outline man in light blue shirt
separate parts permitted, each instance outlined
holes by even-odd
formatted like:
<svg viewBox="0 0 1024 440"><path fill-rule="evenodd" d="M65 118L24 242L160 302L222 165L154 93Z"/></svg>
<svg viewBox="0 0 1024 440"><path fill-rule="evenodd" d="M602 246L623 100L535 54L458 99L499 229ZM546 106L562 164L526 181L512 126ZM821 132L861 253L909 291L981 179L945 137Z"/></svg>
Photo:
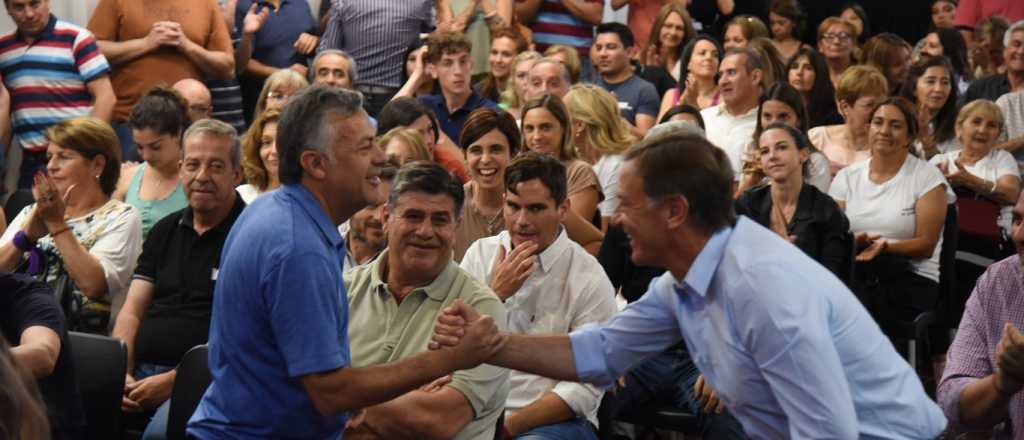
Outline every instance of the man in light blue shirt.
<svg viewBox="0 0 1024 440"><path fill-rule="evenodd" d="M857 299L837 278L782 238L746 218L735 219L731 203L732 169L726 154L699 136L671 134L650 139L628 152L620 183L620 205L614 218L630 236L634 264L663 267L669 271L652 282L647 293L603 326L590 325L567 336L506 335L507 343L489 363L565 380L579 380L609 387L631 367L684 339L697 366L751 438L875 438L924 439L937 437L947 424L938 406L929 399L915 373L899 355ZM459 303L440 317L434 345L457 345L462 324L476 320L475 311Z"/></svg>

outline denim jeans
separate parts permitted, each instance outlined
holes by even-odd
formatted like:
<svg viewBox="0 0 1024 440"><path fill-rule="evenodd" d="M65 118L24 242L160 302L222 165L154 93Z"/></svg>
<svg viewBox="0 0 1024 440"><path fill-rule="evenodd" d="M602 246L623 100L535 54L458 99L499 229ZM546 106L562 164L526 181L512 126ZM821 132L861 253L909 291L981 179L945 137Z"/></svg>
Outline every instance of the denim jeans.
<svg viewBox="0 0 1024 440"><path fill-rule="evenodd" d="M540 426L515 437L516 440L558 440L565 439L588 440L598 440L593 427L586 418L576 418L576 419L555 424Z"/></svg>
<svg viewBox="0 0 1024 440"><path fill-rule="evenodd" d="M170 402L170 398L159 406L147 425L142 437L143 440L162 440L166 439L166 434ZM153 364L139 363L134 370L134 378L137 380L163 373L174 369L174 367Z"/></svg>
<svg viewBox="0 0 1024 440"><path fill-rule="evenodd" d="M636 410L649 410L651 405L670 406L687 409L697 417L703 439L747 439L739 422L725 410L722 414L709 414L702 411L693 390L700 373L691 358L684 344L680 343L635 367L626 374L625 379L626 386L617 388L614 393L608 393L603 401L601 411L601 426L602 438L611 438L610 421Z"/></svg>

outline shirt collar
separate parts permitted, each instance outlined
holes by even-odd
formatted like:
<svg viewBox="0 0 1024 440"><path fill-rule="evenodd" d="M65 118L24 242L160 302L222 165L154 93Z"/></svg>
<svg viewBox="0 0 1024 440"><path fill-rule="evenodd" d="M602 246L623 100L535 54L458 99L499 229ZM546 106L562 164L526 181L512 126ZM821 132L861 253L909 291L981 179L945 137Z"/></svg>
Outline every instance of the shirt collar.
<svg viewBox="0 0 1024 440"><path fill-rule="evenodd" d="M241 213L243 209L247 206L240 195L236 190L235 201L231 210L225 218L219 223L207 232L219 232L223 230L227 232ZM178 225L195 229L194 222L194 211L189 204L184 210L183 216L179 220Z"/></svg>
<svg viewBox="0 0 1024 440"><path fill-rule="evenodd" d="M482 98L476 91L471 88L471 93L470 95L462 106L455 110L450 112L448 110L448 106L445 95L442 91L438 91L439 100L439 104L446 114L453 115L465 109L474 109L478 107Z"/></svg>
<svg viewBox="0 0 1024 440"><path fill-rule="evenodd" d="M48 22L46 26L40 33L35 36L35 42L46 38L52 36L55 26L57 19L53 14L50 14ZM16 30L16 35L20 41L25 41L25 37L20 30Z"/></svg>
<svg viewBox="0 0 1024 440"><path fill-rule="evenodd" d="M745 118L752 117L756 118L756 113L759 106L756 105L746 112L742 114L738 115L733 115L727 111L727 107L724 101L720 101L716 107L717 111L716 112L718 116L723 116L730 117L736 119L740 119Z"/></svg>
<svg viewBox="0 0 1024 440"><path fill-rule="evenodd" d="M444 269L430 284L414 289L414 292L423 292L432 299L438 301L444 301L451 291L451 285L453 284L458 268L454 261L449 261L447 265ZM382 277L383 271L388 263L388 255L389 249L385 248L370 264L371 277L370 282L370 288L376 292L385 292L390 294L387 288L386 280Z"/></svg>
<svg viewBox="0 0 1024 440"><path fill-rule="evenodd" d="M705 298L712 280L723 257L726 245L733 231L733 227L729 226L721 229L712 235L694 261L685 277L680 285L677 281L676 286L677 291L681 289L691 291Z"/></svg>
<svg viewBox="0 0 1024 440"><path fill-rule="evenodd" d="M310 217L324 236L333 247L338 247L343 241L337 228L324 209L305 186L299 183L289 183L281 186L280 190L282 194L295 200L298 204Z"/></svg>

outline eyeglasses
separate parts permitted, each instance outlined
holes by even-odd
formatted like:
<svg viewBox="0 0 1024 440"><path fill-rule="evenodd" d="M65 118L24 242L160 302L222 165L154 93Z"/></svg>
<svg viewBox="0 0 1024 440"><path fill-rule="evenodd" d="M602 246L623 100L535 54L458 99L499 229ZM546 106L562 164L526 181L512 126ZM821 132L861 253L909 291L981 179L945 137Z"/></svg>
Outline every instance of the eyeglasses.
<svg viewBox="0 0 1024 440"><path fill-rule="evenodd" d="M838 33L827 33L822 35L822 39L824 40L842 42L848 41L851 39L851 35L844 32Z"/></svg>

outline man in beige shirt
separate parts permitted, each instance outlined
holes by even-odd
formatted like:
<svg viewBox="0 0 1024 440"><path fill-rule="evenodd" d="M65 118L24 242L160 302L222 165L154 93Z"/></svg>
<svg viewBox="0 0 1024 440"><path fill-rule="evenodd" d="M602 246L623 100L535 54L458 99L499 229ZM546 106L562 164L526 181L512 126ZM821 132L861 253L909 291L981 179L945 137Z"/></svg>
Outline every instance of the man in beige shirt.
<svg viewBox="0 0 1024 440"><path fill-rule="evenodd" d="M463 186L438 164L421 162L402 168L393 181L384 221L390 246L371 263L345 273L345 281L348 294L349 337L352 355L352 365L357 367L392 362L427 350L438 313L458 299L493 317L502 329L506 320L505 309L495 294L486 286L458 267L452 260L453 240L464 198ZM508 394L508 370L488 365L482 365L472 369L458 371L423 388L369 408L344 433L345 438L386 438L390 439L421 438L491 439Z"/></svg>

